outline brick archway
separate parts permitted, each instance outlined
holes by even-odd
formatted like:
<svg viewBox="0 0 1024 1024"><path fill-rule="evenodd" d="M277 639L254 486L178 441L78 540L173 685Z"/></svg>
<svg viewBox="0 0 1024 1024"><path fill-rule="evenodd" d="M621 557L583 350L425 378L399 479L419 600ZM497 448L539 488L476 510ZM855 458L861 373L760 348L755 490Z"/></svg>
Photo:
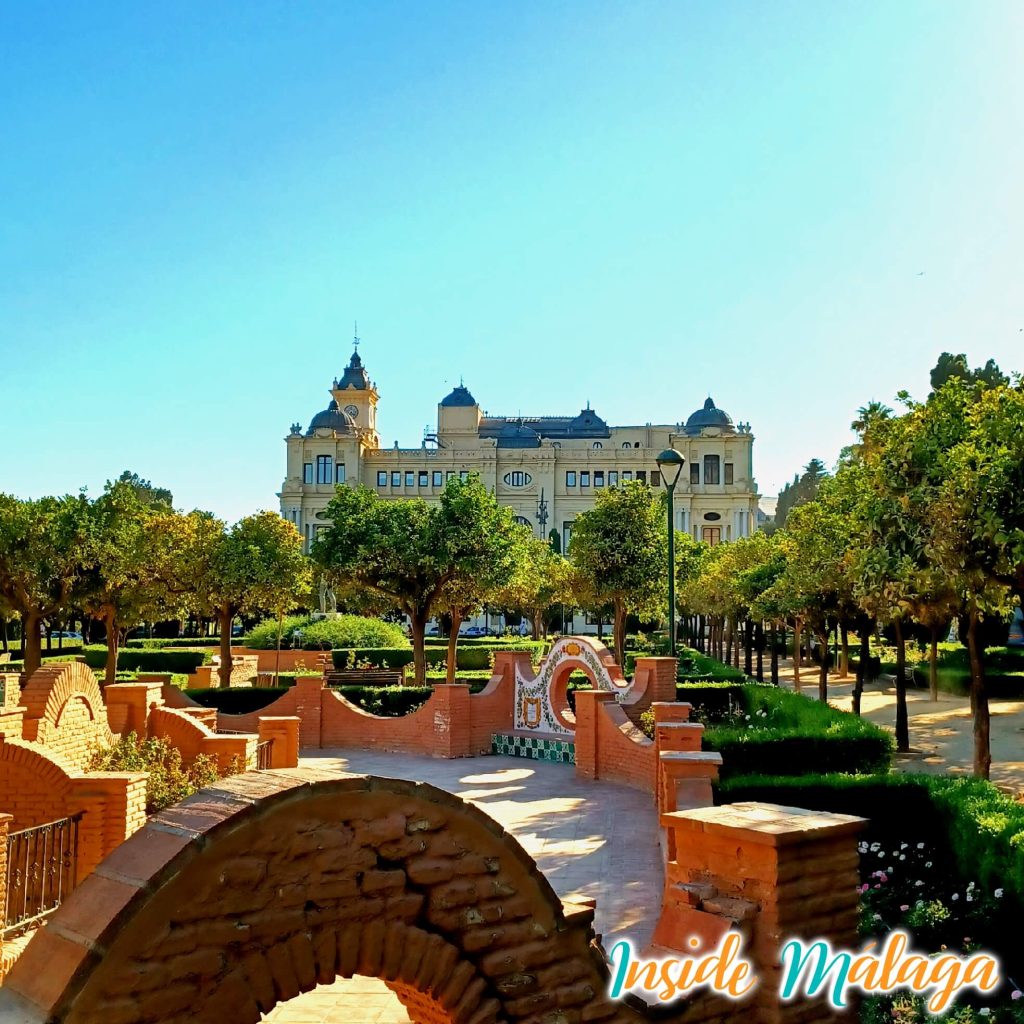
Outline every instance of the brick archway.
<svg viewBox="0 0 1024 1024"><path fill-rule="evenodd" d="M108 857L31 942L6 983L45 1018L80 1024L209 1021L255 1022L272 1007L337 976L361 974L385 979L421 1024L482 1024L542 1019L638 1021L635 1009L607 1001L608 968L594 941L592 909L561 902L521 846L487 815L448 793L417 783L304 769L237 776L162 812Z"/></svg>

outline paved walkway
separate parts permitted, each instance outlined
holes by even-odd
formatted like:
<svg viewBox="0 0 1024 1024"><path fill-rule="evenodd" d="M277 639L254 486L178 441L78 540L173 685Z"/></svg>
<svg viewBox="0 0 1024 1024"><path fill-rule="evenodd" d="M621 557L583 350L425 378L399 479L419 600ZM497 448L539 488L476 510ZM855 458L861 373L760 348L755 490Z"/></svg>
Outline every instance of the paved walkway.
<svg viewBox="0 0 1024 1024"><path fill-rule="evenodd" d="M940 692L938 702L932 702L928 690L910 689L907 696L910 738L914 756L896 758L895 768L899 771L938 774L971 775L973 762L973 723L969 699ZM990 700L991 724L992 782L1013 794L1024 794L1024 701ZM896 696L894 683L887 677L866 685L862 700L862 715L873 723L894 731ZM843 710L851 710L854 680L829 676L829 703ZM816 699L818 690L818 665L801 668L801 692ZM794 689L792 662L780 663L780 684Z"/></svg>
<svg viewBox="0 0 1024 1024"><path fill-rule="evenodd" d="M476 804L512 834L539 866L559 896L596 899L595 929L603 934L606 947L620 937L628 937L642 948L648 943L660 908L663 870L654 797L612 783L578 781L572 766L498 756L456 760L441 760L407 755L323 750L302 758L304 764L330 763L330 767L348 771L427 782ZM390 991L376 979L353 978L322 986L275 1009L265 1020L277 1024L407 1024L409 1017Z"/></svg>

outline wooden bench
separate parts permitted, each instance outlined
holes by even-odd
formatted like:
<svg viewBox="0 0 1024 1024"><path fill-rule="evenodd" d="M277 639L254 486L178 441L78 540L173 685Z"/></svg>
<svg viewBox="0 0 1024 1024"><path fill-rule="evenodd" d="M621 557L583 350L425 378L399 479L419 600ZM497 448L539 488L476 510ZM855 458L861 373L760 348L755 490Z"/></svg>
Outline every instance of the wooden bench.
<svg viewBox="0 0 1024 1024"><path fill-rule="evenodd" d="M355 685L364 686L400 686L405 685L404 669L392 670L357 669L328 672L326 676L327 686Z"/></svg>

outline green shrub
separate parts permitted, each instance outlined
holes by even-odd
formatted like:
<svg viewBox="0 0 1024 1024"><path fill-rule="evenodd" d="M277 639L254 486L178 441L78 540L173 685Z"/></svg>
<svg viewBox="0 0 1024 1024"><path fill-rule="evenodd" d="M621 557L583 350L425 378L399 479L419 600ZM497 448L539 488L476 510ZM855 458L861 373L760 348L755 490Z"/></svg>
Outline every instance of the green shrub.
<svg viewBox="0 0 1024 1024"><path fill-rule="evenodd" d="M678 650L678 659L677 678L680 682L699 681L726 682L744 682L748 678L744 672L690 648L684 647Z"/></svg>
<svg viewBox="0 0 1024 1024"><path fill-rule="evenodd" d="M255 688L241 687L222 689L183 689L184 694L202 706L215 708L226 714L245 714L262 710L287 692L290 687L282 685L277 687Z"/></svg>
<svg viewBox="0 0 1024 1024"><path fill-rule="evenodd" d="M216 761L207 755L199 755L190 766L184 767L181 752L164 737L140 739L133 733L129 733L109 748L94 752L87 765L87 770L115 772L146 772L146 810L149 815L181 800L221 777Z"/></svg>
<svg viewBox="0 0 1024 1024"><path fill-rule="evenodd" d="M395 669L413 665L413 653L412 649L378 648L343 648L332 651L333 666L339 670L355 668L365 665L380 669ZM543 642L530 642L512 645L504 644L463 648L461 642L457 650L457 670L483 670L491 667L493 654L505 650L519 651L528 650L533 658L539 658L543 652ZM443 666L447 660L447 647L425 647L426 666Z"/></svg>
<svg viewBox="0 0 1024 1024"><path fill-rule="evenodd" d="M984 663L987 689L990 697L1008 699L1024 699L1024 648L1002 647L986 649ZM967 651L959 644L943 643L939 645L937 673L938 687L941 691L961 696L969 695L970 688L970 669ZM914 665L912 670L913 680L916 685L926 688L929 684L930 668L928 660L923 660Z"/></svg>
<svg viewBox="0 0 1024 1024"><path fill-rule="evenodd" d="M308 650L329 650L335 648L409 648L409 642L401 626L375 618L355 615L340 615L336 617L313 620L311 616L289 616L284 619L282 627L282 646L290 646L292 633L297 629L302 631L302 648ZM277 647L278 619L266 619L239 640L242 645L256 649L272 650Z"/></svg>
<svg viewBox="0 0 1024 1024"><path fill-rule="evenodd" d="M165 672L191 674L201 665L210 662L212 655L210 651L177 650L173 649L159 650L137 649L121 649L118 658L118 671ZM106 665L108 651L106 645L91 645L84 648L85 661L90 668L99 669Z"/></svg>

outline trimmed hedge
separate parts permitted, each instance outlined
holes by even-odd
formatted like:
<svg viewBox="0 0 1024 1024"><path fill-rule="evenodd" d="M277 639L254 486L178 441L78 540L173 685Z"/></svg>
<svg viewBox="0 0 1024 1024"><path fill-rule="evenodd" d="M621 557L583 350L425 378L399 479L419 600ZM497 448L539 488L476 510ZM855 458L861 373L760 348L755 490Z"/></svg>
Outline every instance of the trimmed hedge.
<svg viewBox="0 0 1024 1024"><path fill-rule="evenodd" d="M200 665L208 663L213 655L210 651L180 650L173 649L155 650L129 648L120 650L118 660L118 669L126 671L165 672L189 674L195 671ZM108 650L105 645L91 645L84 648L85 663L92 669L103 668L106 664Z"/></svg>
<svg viewBox="0 0 1024 1024"><path fill-rule="evenodd" d="M257 688L240 687L221 689L186 689L182 692L202 706L215 708L227 714L245 714L264 709L288 691L289 686Z"/></svg>
<svg viewBox="0 0 1024 1024"><path fill-rule="evenodd" d="M677 687L678 698L694 704L696 716L706 723L702 747L722 753L722 778L760 772L787 775L823 774L833 772L865 774L889 770L894 742L888 732L862 719L786 690L763 684L692 683Z"/></svg>
<svg viewBox="0 0 1024 1024"><path fill-rule="evenodd" d="M176 638L145 638L128 640L124 646L133 649L137 648L159 650L170 648L186 648L190 649L213 648L219 648L220 644L219 638L213 637L198 637L194 638L178 637Z"/></svg>

